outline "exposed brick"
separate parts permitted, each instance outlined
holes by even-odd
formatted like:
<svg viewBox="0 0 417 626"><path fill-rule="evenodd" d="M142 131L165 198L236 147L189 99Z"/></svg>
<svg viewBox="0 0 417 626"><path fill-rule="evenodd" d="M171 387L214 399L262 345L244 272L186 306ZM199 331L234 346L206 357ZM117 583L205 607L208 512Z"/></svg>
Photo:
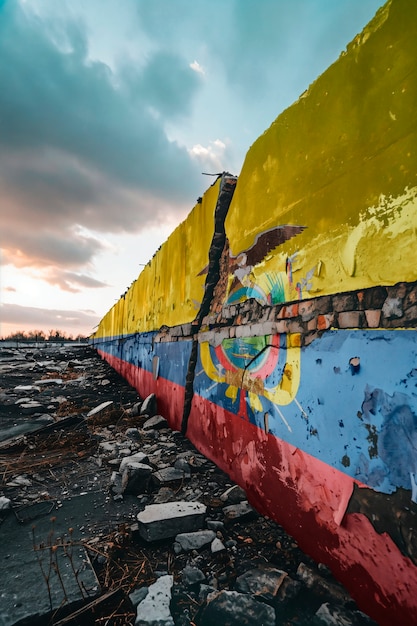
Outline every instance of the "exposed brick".
<svg viewBox="0 0 417 626"><path fill-rule="evenodd" d="M376 287L364 290L363 305L365 309L378 309L382 308L384 302L387 296L387 289L384 287Z"/></svg>
<svg viewBox="0 0 417 626"><path fill-rule="evenodd" d="M316 309L316 304L314 300L309 300L311 301L307 301L301 302L299 304L299 314L301 317L303 321L308 321L312 320L315 315Z"/></svg>
<svg viewBox="0 0 417 626"><path fill-rule="evenodd" d="M395 298L399 298L403 299L406 295L407 291L407 287L406 283L398 283L397 285L391 286L387 288L388 296L388 297Z"/></svg>
<svg viewBox="0 0 417 626"><path fill-rule="evenodd" d="M334 313L327 313L329 314L319 315L317 319L317 329L320 330L326 330L330 328L334 323L335 315Z"/></svg>
<svg viewBox="0 0 417 626"><path fill-rule="evenodd" d="M283 306L278 315L278 319L285 319L294 318L298 316L299 304L297 303L292 303L294 304L290 304Z"/></svg>
<svg viewBox="0 0 417 626"><path fill-rule="evenodd" d="M338 314L338 324L339 328L361 328L361 312L357 311L343 311Z"/></svg>
<svg viewBox="0 0 417 626"><path fill-rule="evenodd" d="M295 320L290 320L288 323L288 332L293 333L302 333L306 332L304 327L299 321Z"/></svg>
<svg viewBox="0 0 417 626"><path fill-rule="evenodd" d="M404 317L407 322L417 322L417 304L413 306L408 308L405 313Z"/></svg>
<svg viewBox="0 0 417 626"><path fill-rule="evenodd" d="M329 313L333 310L332 305L332 300L331 296L323 296L318 298L317 298L315 302L316 313L319 314L324 314Z"/></svg>
<svg viewBox="0 0 417 626"><path fill-rule="evenodd" d="M343 312L354 311L358 309L358 301L357 297L355 293L349 293L347 294L338 294L332 297L332 304L334 312Z"/></svg>
<svg viewBox="0 0 417 626"><path fill-rule="evenodd" d="M309 331L313 331L317 329L318 320L317 317L314 317L314 318L308 321L307 324L307 330Z"/></svg>
<svg viewBox="0 0 417 626"><path fill-rule="evenodd" d="M276 329L276 333L280 334L287 333L288 331L288 326L289 322L285 320L281 320L275 323L277 324L275 325Z"/></svg>
<svg viewBox="0 0 417 626"><path fill-rule="evenodd" d="M365 310L366 321L369 328L375 328L379 327L380 323L381 315L381 311L379 310L374 310L370 309L372 310Z"/></svg>
<svg viewBox="0 0 417 626"><path fill-rule="evenodd" d="M403 304L405 309L406 309L415 304L417 304L417 285L414 285L406 296Z"/></svg>

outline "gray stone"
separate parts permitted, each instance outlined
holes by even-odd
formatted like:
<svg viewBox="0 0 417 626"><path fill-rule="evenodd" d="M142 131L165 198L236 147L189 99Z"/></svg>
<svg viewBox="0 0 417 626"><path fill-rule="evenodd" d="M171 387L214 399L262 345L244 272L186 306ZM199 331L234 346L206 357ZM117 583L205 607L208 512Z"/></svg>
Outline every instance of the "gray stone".
<svg viewBox="0 0 417 626"><path fill-rule="evenodd" d="M217 594L210 595L207 600L207 604L201 613L200 626L213 626L213 624L232 626L275 626L276 620L275 608L257 601L252 596L239 593L235 591L222 591Z"/></svg>
<svg viewBox="0 0 417 626"><path fill-rule="evenodd" d="M198 568L194 566L187 565L182 572L182 583L188 587L204 582L206 578L203 572Z"/></svg>
<svg viewBox="0 0 417 626"><path fill-rule="evenodd" d="M4 496L0 496L0 511L3 511L9 509L11 506L11 500Z"/></svg>
<svg viewBox="0 0 417 626"><path fill-rule="evenodd" d="M276 597L279 589L287 576L287 572L274 568L255 568L247 571L236 579L236 583L235 587L237 591L254 595L259 597L268 602L273 601Z"/></svg>
<svg viewBox="0 0 417 626"><path fill-rule="evenodd" d="M344 610L339 607L330 605L329 603L323 603L317 611L315 617L318 623L328 626L351 626L353 622L350 615L349 617Z"/></svg>
<svg viewBox="0 0 417 626"><path fill-rule="evenodd" d="M39 386L56 385L62 385L63 381L61 378L52 378L48 379L43 379L35 381L34 380L34 384Z"/></svg>
<svg viewBox="0 0 417 626"><path fill-rule="evenodd" d="M222 541L218 538L217 537L212 541L211 546L211 550L212 554L215 554L226 550L226 548Z"/></svg>
<svg viewBox="0 0 417 626"><path fill-rule="evenodd" d="M123 470L128 467L133 463L147 463L149 457L145 453L139 452L132 455L126 457L121 460L119 470L122 474Z"/></svg>
<svg viewBox="0 0 417 626"><path fill-rule="evenodd" d="M224 502L228 502L231 504L237 504L241 502L246 500L246 493L242 488L237 485L233 485L224 492L219 498Z"/></svg>
<svg viewBox="0 0 417 626"><path fill-rule="evenodd" d="M147 541L154 541L167 538L174 537L181 532L189 532L202 529L206 512L206 507L203 503L195 502L178 501L169 503L157 504L153 504L146 506L144 510L137 515L138 525L138 530L141 537Z"/></svg>
<svg viewBox="0 0 417 626"><path fill-rule="evenodd" d="M121 486L122 493L131 494L143 494L147 489L149 484L149 480L152 473L152 468L148 465L136 462L130 462L130 464L126 466L123 472Z"/></svg>
<svg viewBox="0 0 417 626"><path fill-rule="evenodd" d="M154 497L154 504L158 504L170 502L174 501L176 499L176 495L174 491L168 487L161 487L158 492Z"/></svg>
<svg viewBox="0 0 417 626"><path fill-rule="evenodd" d="M151 393L153 394L148 395L143 402L140 409L140 414L143 415L148 415L152 417L152 416L156 415L157 411L157 403L155 394Z"/></svg>
<svg viewBox="0 0 417 626"><path fill-rule="evenodd" d="M210 530L203 530L190 533L183 533L179 534L175 537L175 541L181 546L182 550L186 552L193 550L197 550L211 543L215 537L215 533Z"/></svg>
<svg viewBox="0 0 417 626"><path fill-rule="evenodd" d="M224 523L222 521L212 520L207 520L206 524L208 529L215 531L223 531L225 527Z"/></svg>
<svg viewBox="0 0 417 626"><path fill-rule="evenodd" d="M28 391L40 393L40 387L33 385L19 385L14 388L14 391L19 392L28 392Z"/></svg>
<svg viewBox="0 0 417 626"><path fill-rule="evenodd" d="M147 596L138 604L135 626L174 626L174 621L170 612L170 603L172 595L173 576L168 575L159 577L154 584L149 587Z"/></svg>
<svg viewBox="0 0 417 626"><path fill-rule="evenodd" d="M142 587L132 591L129 595L129 599L130 599L135 609L141 601L142 602L145 599L148 594L149 589L147 588L149 587Z"/></svg>
<svg viewBox="0 0 417 626"><path fill-rule="evenodd" d="M183 480L185 476L183 471L177 469L173 467L168 467L161 469L153 474L153 478L157 484L161 485L175 481Z"/></svg>
<svg viewBox="0 0 417 626"><path fill-rule="evenodd" d="M98 414L113 405L113 401L106 401L97 406L93 409L88 412L87 414L87 418L91 417Z"/></svg>
<svg viewBox="0 0 417 626"><path fill-rule="evenodd" d="M44 410L45 406L40 403L36 401L31 401L29 402L20 404L20 408L23 414L30 415L37 413Z"/></svg>
<svg viewBox="0 0 417 626"><path fill-rule="evenodd" d="M159 415L153 415L155 416L149 418L142 426L143 430L149 430L167 428L168 424L166 420L163 416Z"/></svg>
<svg viewBox="0 0 417 626"><path fill-rule="evenodd" d="M329 598L333 599L336 603L345 603L349 601L350 597L346 590L342 586L327 580L303 563L300 563L297 569L297 576L305 585L315 593L325 595Z"/></svg>
<svg viewBox="0 0 417 626"><path fill-rule="evenodd" d="M136 441L140 440L141 436L139 430L136 428L128 428L125 432L125 434L128 438L134 440L132 441Z"/></svg>
<svg viewBox="0 0 417 626"><path fill-rule="evenodd" d="M256 515L256 513L252 507L251 507L247 501L243 501L238 504L231 505L223 508L223 512L227 520L232 520L241 519L250 516Z"/></svg>

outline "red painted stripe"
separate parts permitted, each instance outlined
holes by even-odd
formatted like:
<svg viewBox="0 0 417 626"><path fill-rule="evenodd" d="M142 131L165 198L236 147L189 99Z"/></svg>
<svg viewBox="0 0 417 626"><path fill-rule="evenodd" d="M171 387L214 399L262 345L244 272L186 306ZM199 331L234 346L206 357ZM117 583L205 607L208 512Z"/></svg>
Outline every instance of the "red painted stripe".
<svg viewBox="0 0 417 626"><path fill-rule="evenodd" d="M246 490L249 500L258 511L276 520L296 539L301 549L319 562L325 563L350 592L358 605L382 626L397 624L417 625L417 568L411 560L403 555L387 534L378 534L367 517L361 514L344 514L355 482L352 478L242 419L195 395L189 420L187 436L200 451L212 460ZM167 419L173 429L180 429L185 388L160 378L156 382L151 374L114 357L104 354L102 356L137 389L143 398L151 392L157 395L158 409Z"/></svg>

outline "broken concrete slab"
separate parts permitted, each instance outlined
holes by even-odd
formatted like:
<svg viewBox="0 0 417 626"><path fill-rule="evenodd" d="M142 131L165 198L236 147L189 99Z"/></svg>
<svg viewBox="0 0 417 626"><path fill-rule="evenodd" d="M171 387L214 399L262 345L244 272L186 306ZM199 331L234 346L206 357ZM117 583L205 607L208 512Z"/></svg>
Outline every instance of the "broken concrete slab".
<svg viewBox="0 0 417 626"><path fill-rule="evenodd" d="M159 577L155 583L148 588L148 592L145 598L138 604L135 626L174 626L174 622L170 610L170 605L172 594L173 576L169 575Z"/></svg>
<svg viewBox="0 0 417 626"><path fill-rule="evenodd" d="M178 501L160 504L153 504L146 506L144 510L137 515L139 535L148 542L174 537L182 532L190 532L203 528L206 511L206 506L198 502Z"/></svg>

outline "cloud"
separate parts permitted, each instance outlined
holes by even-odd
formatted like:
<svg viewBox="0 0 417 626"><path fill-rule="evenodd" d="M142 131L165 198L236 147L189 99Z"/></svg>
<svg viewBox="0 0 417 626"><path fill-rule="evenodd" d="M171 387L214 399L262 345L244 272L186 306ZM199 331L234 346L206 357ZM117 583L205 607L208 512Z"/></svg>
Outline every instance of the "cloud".
<svg viewBox="0 0 417 626"><path fill-rule="evenodd" d="M190 102L198 89L199 79L180 55L158 52L151 54L142 68L136 73L123 68L118 75L103 63L91 60L88 55L88 39L85 27L78 21L59 22L33 14L29 5L7 0L0 5L0 191L5 218L1 233L6 262L12 262L19 266L55 267L60 264L79 271L103 249L99 240L79 234L77 226L104 232L134 232L163 220L166 215L182 213L186 204L201 192L201 178L196 164L186 149L167 137L164 124L169 117L186 117L190 111Z"/></svg>
<svg viewBox="0 0 417 626"><path fill-rule="evenodd" d="M205 71L203 67L195 60L193 62L189 64L189 66L192 70L196 72L204 75L205 73Z"/></svg>
<svg viewBox="0 0 417 626"><path fill-rule="evenodd" d="M216 140L211 142L206 147L199 144L194 145L189 151L191 156L204 168L210 170L210 173L219 173L225 169L223 164L225 160L225 155L227 148L226 144L217 138Z"/></svg>
<svg viewBox="0 0 417 626"><path fill-rule="evenodd" d="M35 307L27 307L15 304L1 304L0 306L2 325L8 325L28 327L32 329L37 327L50 328L75 331L87 328L92 330L100 318L93 312L83 310L79 311L52 309L43 309ZM3 335L5 329L3 328Z"/></svg>

